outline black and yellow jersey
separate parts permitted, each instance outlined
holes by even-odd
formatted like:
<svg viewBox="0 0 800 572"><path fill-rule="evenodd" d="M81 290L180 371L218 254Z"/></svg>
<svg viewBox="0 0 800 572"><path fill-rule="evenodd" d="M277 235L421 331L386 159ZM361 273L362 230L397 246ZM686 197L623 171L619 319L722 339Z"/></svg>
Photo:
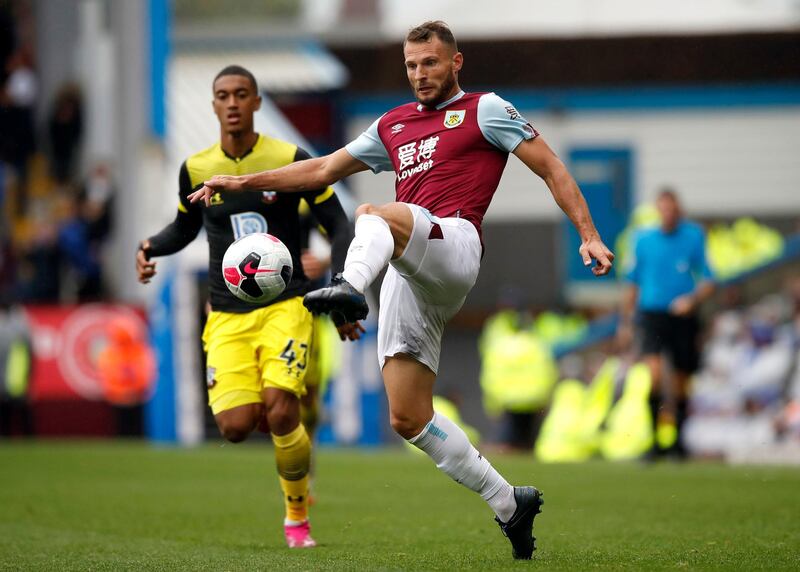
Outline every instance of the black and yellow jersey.
<svg viewBox="0 0 800 572"><path fill-rule="evenodd" d="M183 248L196 237L202 227L206 229L209 246L209 282L210 302L213 310L239 313L251 311L259 306L242 301L231 294L223 280L221 265L225 251L236 238L255 232L267 232L281 239L291 252L294 269L292 279L284 292L278 298L263 306L307 293L308 283L300 262L300 252L303 230L300 224L298 209L301 200L305 200L316 218L324 228L332 243L332 266L334 272L341 271L352 234L351 226L332 187L309 191L285 193L275 192L216 192L211 198L211 206L190 202L187 196L214 175L244 175L277 168L309 157L308 153L295 145L259 134L256 144L241 157L229 157L218 143L188 158L180 168L178 213L174 221L150 239L149 256L162 256L174 253Z"/></svg>

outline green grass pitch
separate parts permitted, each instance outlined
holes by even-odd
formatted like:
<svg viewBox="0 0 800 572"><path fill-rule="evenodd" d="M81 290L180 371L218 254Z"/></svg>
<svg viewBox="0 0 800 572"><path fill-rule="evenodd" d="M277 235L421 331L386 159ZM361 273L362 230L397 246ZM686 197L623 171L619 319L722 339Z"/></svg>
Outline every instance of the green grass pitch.
<svg viewBox="0 0 800 572"><path fill-rule="evenodd" d="M0 570L460 570L643 570L664 569L761 570L800 569L800 470L784 468L738 467L701 463L656 465L595 463L575 465L541 465L524 456L493 456L494 463L513 483L533 483L545 492L544 512L536 520L537 549L532 562L513 562L509 546L482 500L438 472L429 460L400 449L362 451L322 449L318 454L317 502L312 509L313 534L321 546L312 550L287 550L282 537L282 506L270 446L259 444L239 446L215 444L188 450L156 447L141 443L101 442L0 442Z"/></svg>

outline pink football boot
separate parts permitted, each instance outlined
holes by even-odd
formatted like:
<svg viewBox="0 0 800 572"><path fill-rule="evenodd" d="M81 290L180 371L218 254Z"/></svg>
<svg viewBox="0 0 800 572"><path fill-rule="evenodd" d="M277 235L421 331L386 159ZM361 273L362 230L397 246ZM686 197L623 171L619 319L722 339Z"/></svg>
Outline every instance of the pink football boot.
<svg viewBox="0 0 800 572"><path fill-rule="evenodd" d="M297 525L284 525L285 537L289 548L310 548L316 546L316 542L310 535L310 524L308 520L307 520Z"/></svg>

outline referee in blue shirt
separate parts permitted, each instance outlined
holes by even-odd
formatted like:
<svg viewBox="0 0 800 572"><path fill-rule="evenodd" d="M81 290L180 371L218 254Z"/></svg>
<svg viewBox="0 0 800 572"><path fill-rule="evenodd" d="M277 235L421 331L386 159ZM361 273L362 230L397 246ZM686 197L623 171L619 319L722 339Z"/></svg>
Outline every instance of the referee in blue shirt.
<svg viewBox="0 0 800 572"><path fill-rule="evenodd" d="M622 316L617 339L624 348L633 340L634 320L635 316L642 333L641 348L643 359L651 368L653 383L650 402L655 427L663 407L662 354L666 353L670 360L672 376L665 381L670 382L675 406L674 414L677 431L677 439L670 452L682 457L686 455L681 438L681 429L687 415L687 395L690 376L697 370L699 363L698 335L699 323L697 312L700 303L712 294L714 286L705 255L705 235L700 226L683 218L680 202L674 191L668 189L660 192L655 203L661 217L661 225L656 228L643 230L636 238L633 263L627 276L630 283L623 298ZM653 454L663 453L655 442Z"/></svg>

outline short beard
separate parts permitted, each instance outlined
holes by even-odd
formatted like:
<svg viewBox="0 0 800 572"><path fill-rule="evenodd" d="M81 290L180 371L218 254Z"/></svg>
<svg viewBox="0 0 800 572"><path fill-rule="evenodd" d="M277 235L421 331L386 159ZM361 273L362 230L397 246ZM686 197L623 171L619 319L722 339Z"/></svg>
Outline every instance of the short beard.
<svg viewBox="0 0 800 572"><path fill-rule="evenodd" d="M419 103L428 107L434 108L438 105L446 100L447 94L449 94L456 82L455 74L450 74L443 82L439 91L434 100L428 103L422 102L418 97L417 99Z"/></svg>

